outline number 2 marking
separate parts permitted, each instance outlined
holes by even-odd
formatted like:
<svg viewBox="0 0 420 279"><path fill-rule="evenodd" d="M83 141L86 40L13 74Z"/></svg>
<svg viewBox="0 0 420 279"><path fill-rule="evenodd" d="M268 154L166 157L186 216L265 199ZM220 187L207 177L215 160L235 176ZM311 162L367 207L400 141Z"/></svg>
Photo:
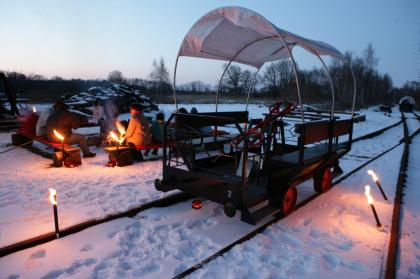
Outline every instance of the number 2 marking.
<svg viewBox="0 0 420 279"><path fill-rule="evenodd" d="M228 194L227 195L228 198L232 198L232 191L228 190L230 191L227 191Z"/></svg>

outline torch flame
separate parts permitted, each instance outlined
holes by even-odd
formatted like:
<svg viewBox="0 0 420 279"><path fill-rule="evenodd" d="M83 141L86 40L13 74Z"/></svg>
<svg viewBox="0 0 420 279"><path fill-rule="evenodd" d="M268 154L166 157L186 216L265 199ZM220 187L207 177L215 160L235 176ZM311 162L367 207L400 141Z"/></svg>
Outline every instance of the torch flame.
<svg viewBox="0 0 420 279"><path fill-rule="evenodd" d="M114 141L119 142L120 141L117 135L112 131L110 132L110 136Z"/></svg>
<svg viewBox="0 0 420 279"><path fill-rule="evenodd" d="M64 141L64 136L59 133L59 132L54 129L53 131L55 136L59 139L59 140Z"/></svg>
<svg viewBox="0 0 420 279"><path fill-rule="evenodd" d="M120 135L120 137L124 137L124 136L126 132L125 128L117 119L115 123L115 124Z"/></svg>
<svg viewBox="0 0 420 279"><path fill-rule="evenodd" d="M365 194L367 198L369 204L373 204L374 201L373 198L370 193L370 187L371 186L367 185L365 187Z"/></svg>
<svg viewBox="0 0 420 279"><path fill-rule="evenodd" d="M372 178L376 183L378 180L379 180L377 176L373 170L368 170L367 172Z"/></svg>
<svg viewBox="0 0 420 279"><path fill-rule="evenodd" d="M49 198L50 202L54 205L57 205L56 192L56 190L52 188L49 188L50 195Z"/></svg>
<svg viewBox="0 0 420 279"><path fill-rule="evenodd" d="M35 106L33 106L32 109L35 114L37 111Z"/></svg>

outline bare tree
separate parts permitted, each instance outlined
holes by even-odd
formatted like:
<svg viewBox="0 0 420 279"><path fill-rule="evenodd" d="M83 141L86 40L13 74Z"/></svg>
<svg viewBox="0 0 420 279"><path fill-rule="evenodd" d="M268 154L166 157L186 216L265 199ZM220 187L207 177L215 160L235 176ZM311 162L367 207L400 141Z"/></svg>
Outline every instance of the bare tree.
<svg viewBox="0 0 420 279"><path fill-rule="evenodd" d="M121 83L125 83L126 81L126 80L121 71L117 70L114 70L108 74L108 81L112 82Z"/></svg>
<svg viewBox="0 0 420 279"><path fill-rule="evenodd" d="M161 57L158 63L155 59L153 62L153 69L149 76L153 82L155 91L156 91L160 94L161 94L167 91L170 91L171 89L169 78L169 73L165 64L163 57Z"/></svg>
<svg viewBox="0 0 420 279"><path fill-rule="evenodd" d="M375 50L373 48L371 43L370 42L365 50L364 49L363 56L364 64L368 70L375 70L378 63L378 59L375 54Z"/></svg>
<svg viewBox="0 0 420 279"><path fill-rule="evenodd" d="M292 80L293 76L292 69L290 62L285 60L283 61L273 62L266 68L261 77L261 81L264 85L267 91L268 91L274 96L277 92L285 89L289 85Z"/></svg>
<svg viewBox="0 0 420 279"><path fill-rule="evenodd" d="M242 70L240 66L234 65L230 65L225 74L222 81L222 85L223 89L234 95L239 95L245 92L250 85L252 78L253 74L248 70ZM224 64L223 69L228 65Z"/></svg>

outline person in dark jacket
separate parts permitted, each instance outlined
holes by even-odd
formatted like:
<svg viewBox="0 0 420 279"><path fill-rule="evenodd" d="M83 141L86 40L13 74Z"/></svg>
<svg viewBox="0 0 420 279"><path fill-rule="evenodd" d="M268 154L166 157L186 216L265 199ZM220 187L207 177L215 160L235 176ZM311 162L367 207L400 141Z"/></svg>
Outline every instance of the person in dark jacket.
<svg viewBox="0 0 420 279"><path fill-rule="evenodd" d="M83 157L93 157L97 154L91 152L88 145L84 135L72 132L72 129L80 128L80 121L77 115L68 111L68 107L64 106L51 114L47 121L47 138L52 141L56 142L60 142L54 134L54 129L62 135L64 136L64 143L73 144L79 144L81 148L83 153Z"/></svg>
<svg viewBox="0 0 420 279"><path fill-rule="evenodd" d="M164 141L164 127L165 123L164 118L164 114L161 112L159 112L156 116L156 120L152 122L152 141L156 143L161 143L161 145ZM153 155L157 155L158 153L158 149L154 149L152 153ZM145 153L146 157L147 155L148 157L149 151L148 149Z"/></svg>

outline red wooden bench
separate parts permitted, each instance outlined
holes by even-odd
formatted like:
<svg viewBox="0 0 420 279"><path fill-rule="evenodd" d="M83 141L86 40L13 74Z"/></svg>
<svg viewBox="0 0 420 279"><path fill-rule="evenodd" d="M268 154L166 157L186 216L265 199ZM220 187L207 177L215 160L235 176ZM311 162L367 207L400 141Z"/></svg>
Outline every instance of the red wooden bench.
<svg viewBox="0 0 420 279"><path fill-rule="evenodd" d="M163 143L150 143L152 144L142 145L135 146L136 150L139 151L144 150L159 149L163 148Z"/></svg>

